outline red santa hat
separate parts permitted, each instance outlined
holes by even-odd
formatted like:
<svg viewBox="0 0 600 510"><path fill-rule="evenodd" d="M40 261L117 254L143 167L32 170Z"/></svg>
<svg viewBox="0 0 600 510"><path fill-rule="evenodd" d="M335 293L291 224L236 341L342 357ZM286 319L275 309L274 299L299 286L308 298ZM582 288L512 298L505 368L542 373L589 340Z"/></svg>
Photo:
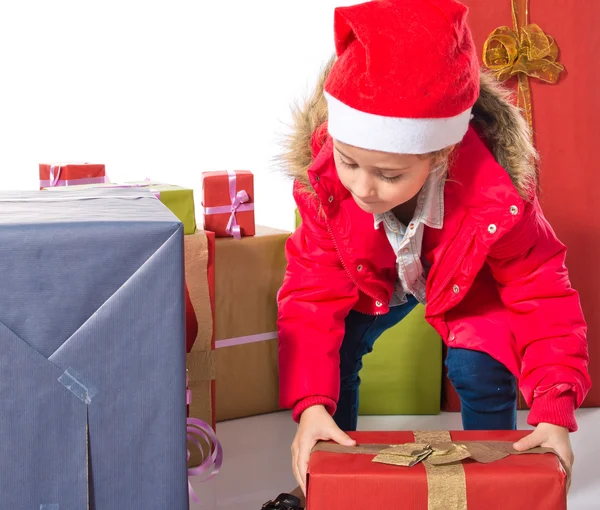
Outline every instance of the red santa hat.
<svg viewBox="0 0 600 510"><path fill-rule="evenodd" d="M336 9L334 26L337 59L324 86L329 112L328 128L332 137L344 143L362 148L387 152L414 154L430 153L460 142L467 131L471 116L471 110L479 94L479 64L471 34L466 24L467 7L455 0L374 0L365 3Z"/></svg>

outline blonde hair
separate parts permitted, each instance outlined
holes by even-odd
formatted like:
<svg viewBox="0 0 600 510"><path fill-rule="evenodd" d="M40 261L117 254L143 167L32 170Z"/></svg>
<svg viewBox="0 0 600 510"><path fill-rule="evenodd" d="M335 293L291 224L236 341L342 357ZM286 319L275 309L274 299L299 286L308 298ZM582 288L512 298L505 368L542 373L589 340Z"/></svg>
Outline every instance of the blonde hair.
<svg viewBox="0 0 600 510"><path fill-rule="evenodd" d="M447 178L449 169L452 162L452 155L456 146L455 144L451 146L447 147L440 150L425 154L418 155L418 159L431 159L431 173L436 173Z"/></svg>

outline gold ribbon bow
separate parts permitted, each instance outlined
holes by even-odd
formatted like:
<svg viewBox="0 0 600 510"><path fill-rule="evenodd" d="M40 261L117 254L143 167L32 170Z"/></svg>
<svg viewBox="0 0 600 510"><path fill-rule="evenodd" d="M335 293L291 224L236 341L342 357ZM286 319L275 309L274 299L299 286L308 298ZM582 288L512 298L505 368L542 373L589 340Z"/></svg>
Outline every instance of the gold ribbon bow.
<svg viewBox="0 0 600 510"><path fill-rule="evenodd" d="M514 76L518 76L518 106L524 110L527 121L531 130L533 129L531 95L528 77L536 78L547 83L555 84L564 68L558 61L558 47L554 39L548 35L536 24L528 24L528 0L512 0L513 29L506 26L499 27L491 33L484 45L483 54L483 61L485 66L492 71L499 80L504 81Z"/></svg>

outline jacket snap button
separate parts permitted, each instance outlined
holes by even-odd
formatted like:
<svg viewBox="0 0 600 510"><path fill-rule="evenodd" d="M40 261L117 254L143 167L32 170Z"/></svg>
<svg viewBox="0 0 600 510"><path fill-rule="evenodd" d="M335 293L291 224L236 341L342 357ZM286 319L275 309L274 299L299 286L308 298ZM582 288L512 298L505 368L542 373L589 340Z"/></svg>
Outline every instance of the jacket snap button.
<svg viewBox="0 0 600 510"><path fill-rule="evenodd" d="M455 340L455 334L453 333L452 332L449 336L449 340L450 342L454 342Z"/></svg>
<svg viewBox="0 0 600 510"><path fill-rule="evenodd" d="M376 307L382 307L383 305L380 301L376 301Z"/></svg>
<svg viewBox="0 0 600 510"><path fill-rule="evenodd" d="M334 199L333 195L332 197L331 195L328 199L329 203L332 203Z"/></svg>
<svg viewBox="0 0 600 510"><path fill-rule="evenodd" d="M519 211L517 206L513 205L510 208L510 214L513 215L517 215Z"/></svg>
<svg viewBox="0 0 600 510"><path fill-rule="evenodd" d="M363 270L363 266L362 265L358 265L357 267L357 271L359 271L359 272Z"/></svg>
<svg viewBox="0 0 600 510"><path fill-rule="evenodd" d="M315 178L316 182L319 182L320 180L320 176L317 175Z"/></svg>
<svg viewBox="0 0 600 510"><path fill-rule="evenodd" d="M453 291L455 294L459 294L460 292L460 288L459 286L455 284L453 287Z"/></svg>
<svg viewBox="0 0 600 510"><path fill-rule="evenodd" d="M491 223L488 227L488 232L491 234L495 234L497 230L497 229L496 225L492 224Z"/></svg>

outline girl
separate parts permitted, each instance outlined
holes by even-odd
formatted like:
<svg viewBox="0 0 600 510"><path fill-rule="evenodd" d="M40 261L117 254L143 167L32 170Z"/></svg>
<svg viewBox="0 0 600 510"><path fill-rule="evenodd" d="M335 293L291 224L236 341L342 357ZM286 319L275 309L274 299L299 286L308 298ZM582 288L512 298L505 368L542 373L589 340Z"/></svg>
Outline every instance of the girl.
<svg viewBox="0 0 600 510"><path fill-rule="evenodd" d="M297 116L297 130L286 158L295 181L294 195L303 223L287 243L288 269L279 297L281 403L300 424L292 447L294 475L304 492L309 453L318 440L331 440L348 445L355 444L343 431L356 430L361 356L371 351L377 336L403 319L418 302L426 304L426 317L449 347L447 362L450 377L461 398L464 429L515 429L517 384L531 408L528 421L536 430L514 446L520 451L540 445L554 448L570 468L573 457L568 433L577 429L574 413L590 388L585 324L577 294L571 287L565 265L565 250L546 221L536 197L535 153L525 121L494 80L480 71L474 44L465 20L467 9L455 0L376 0L335 10L336 60L331 63L311 100Z"/></svg>

